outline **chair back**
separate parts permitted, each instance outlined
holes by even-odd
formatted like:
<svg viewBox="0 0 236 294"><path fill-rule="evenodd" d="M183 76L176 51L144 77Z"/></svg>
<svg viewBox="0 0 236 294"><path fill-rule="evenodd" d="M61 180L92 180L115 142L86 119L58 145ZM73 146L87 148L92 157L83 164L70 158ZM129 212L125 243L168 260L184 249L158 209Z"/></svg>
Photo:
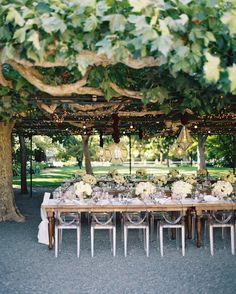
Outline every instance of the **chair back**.
<svg viewBox="0 0 236 294"><path fill-rule="evenodd" d="M77 212L64 212L56 211L55 216L56 219L59 225L63 225L68 226L75 224L78 224L80 222L81 214Z"/></svg>

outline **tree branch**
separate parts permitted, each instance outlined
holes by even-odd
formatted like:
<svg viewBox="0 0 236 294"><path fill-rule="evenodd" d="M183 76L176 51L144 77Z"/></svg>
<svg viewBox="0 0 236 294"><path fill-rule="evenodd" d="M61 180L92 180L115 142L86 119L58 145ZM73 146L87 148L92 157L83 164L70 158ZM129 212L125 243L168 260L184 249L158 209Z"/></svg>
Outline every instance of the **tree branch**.
<svg viewBox="0 0 236 294"><path fill-rule="evenodd" d="M29 83L33 85L41 91L45 92L53 96L66 96L70 95L74 93L79 94L85 94L86 94L84 89L82 92L80 91L82 86L86 85L87 81L87 75L83 78L75 83L71 84L66 84L55 86L45 84L42 80L42 77L39 76L34 69L27 67L24 66L14 61L9 61L8 63L26 79Z"/></svg>
<svg viewBox="0 0 236 294"><path fill-rule="evenodd" d="M101 65L106 67L106 66L115 64L118 63L109 58L104 54L99 54L99 55L95 52L90 51L86 50L83 50L76 56L76 60L81 60L86 59L88 60L90 65L97 65L95 66ZM120 62L130 67L135 69L139 69L147 67L152 67L159 66L159 61L156 59L152 57L146 57L137 59L129 58L128 58ZM49 68L52 67L66 67L70 64L69 63L64 61L65 60L58 59L53 62L50 62L46 61L33 63L28 61L29 60L21 59L16 56L14 60L18 63L24 66L29 67L35 67L33 66ZM7 63L11 60L7 61L5 62Z"/></svg>
<svg viewBox="0 0 236 294"><path fill-rule="evenodd" d="M3 77L2 69L2 65L0 63L0 85L4 86L2 87L7 87L12 88L12 82L5 79L4 75Z"/></svg>
<svg viewBox="0 0 236 294"><path fill-rule="evenodd" d="M54 86L43 83L43 76L32 67L27 67L12 60L7 63L12 66L13 69L17 71L31 84L41 91L49 94L55 97L64 97L69 96L73 94L84 95L91 95L104 96L104 92L100 89L92 87L85 86L87 83L87 79L90 68L84 77L80 80L74 83L70 84L65 84ZM111 82L110 83L110 87L117 93L112 97L119 97L123 96L138 99L142 99L140 92L120 88L119 86Z"/></svg>
<svg viewBox="0 0 236 294"><path fill-rule="evenodd" d="M142 99L141 93L139 92L126 89L123 89L118 86L115 84L111 82L110 81L110 86L116 93L120 94L120 96L130 97L138 99Z"/></svg>

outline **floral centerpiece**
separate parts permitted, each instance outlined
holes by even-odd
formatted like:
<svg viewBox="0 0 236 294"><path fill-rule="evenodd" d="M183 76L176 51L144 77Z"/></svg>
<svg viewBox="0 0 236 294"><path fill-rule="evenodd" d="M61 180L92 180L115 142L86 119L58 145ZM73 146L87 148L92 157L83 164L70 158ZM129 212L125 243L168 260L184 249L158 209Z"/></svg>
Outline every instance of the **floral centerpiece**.
<svg viewBox="0 0 236 294"><path fill-rule="evenodd" d="M192 185L196 185L197 183L197 181L194 175L192 174L190 175L184 175L183 177L184 181Z"/></svg>
<svg viewBox="0 0 236 294"><path fill-rule="evenodd" d="M150 194L154 193L156 190L155 185L154 187L153 183L149 182L141 182L136 186L135 193L136 195L140 195L142 199L148 198Z"/></svg>
<svg viewBox="0 0 236 294"><path fill-rule="evenodd" d="M170 170L168 174L169 177L176 178L179 176L179 171L176 169L170 169Z"/></svg>
<svg viewBox="0 0 236 294"><path fill-rule="evenodd" d="M226 182L228 182L232 184L236 183L236 176L231 172L228 173L222 177L222 180Z"/></svg>
<svg viewBox="0 0 236 294"><path fill-rule="evenodd" d="M136 176L139 177L144 177L148 174L147 173L146 169L142 168L140 168L136 170Z"/></svg>
<svg viewBox="0 0 236 294"><path fill-rule="evenodd" d="M213 183L212 195L216 196L220 199L224 199L222 198L228 196L233 192L233 188L231 184L231 183L224 181L217 181L214 185Z"/></svg>
<svg viewBox="0 0 236 294"><path fill-rule="evenodd" d="M165 175L158 175L160 176L156 176L153 178L153 182L159 186L160 186L160 187L165 185L167 183L167 179Z"/></svg>
<svg viewBox="0 0 236 294"><path fill-rule="evenodd" d="M113 177L114 182L121 185L122 183L123 185L126 181L125 178L121 175L117 175Z"/></svg>
<svg viewBox="0 0 236 294"><path fill-rule="evenodd" d="M83 182L91 185L95 185L97 182L96 177L93 177L95 176L89 174L85 174L82 178Z"/></svg>
<svg viewBox="0 0 236 294"><path fill-rule="evenodd" d="M180 180L175 182L174 182L171 187L172 194L172 198L180 198L178 197L184 198L189 194L191 194L193 186L190 184L182 180Z"/></svg>
<svg viewBox="0 0 236 294"><path fill-rule="evenodd" d="M92 194L92 190L91 185L82 181L81 181L79 182L78 182L73 185L74 191L74 192L79 199L82 200L85 198L86 198Z"/></svg>
<svg viewBox="0 0 236 294"><path fill-rule="evenodd" d="M83 170L79 170L75 172L75 177L82 177L87 173Z"/></svg>

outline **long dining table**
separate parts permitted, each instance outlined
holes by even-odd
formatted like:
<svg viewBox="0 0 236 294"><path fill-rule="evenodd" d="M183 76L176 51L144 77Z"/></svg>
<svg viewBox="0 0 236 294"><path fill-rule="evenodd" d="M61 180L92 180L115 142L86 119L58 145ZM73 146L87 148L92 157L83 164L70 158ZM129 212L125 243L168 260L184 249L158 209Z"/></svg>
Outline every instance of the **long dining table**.
<svg viewBox="0 0 236 294"><path fill-rule="evenodd" d="M214 202L208 202L191 199L173 200L170 198L153 201L154 200L147 200L133 199L128 201L126 200L121 201L114 198L115 199L103 200L96 202L91 199L86 199L83 201L73 200L69 200L49 199L46 203L42 202L41 208L46 210L48 221L49 249L53 249L54 221L55 221L54 216L56 211L63 212L122 212L132 212L136 211L151 212L180 212L186 215L187 223L188 226L187 231L188 238L191 238L191 232L192 212L194 212L196 216L196 230L197 240L196 244L199 249L202 243L201 236L201 218L204 211L216 211L221 210L232 211L236 212L236 202L229 200L218 200Z"/></svg>

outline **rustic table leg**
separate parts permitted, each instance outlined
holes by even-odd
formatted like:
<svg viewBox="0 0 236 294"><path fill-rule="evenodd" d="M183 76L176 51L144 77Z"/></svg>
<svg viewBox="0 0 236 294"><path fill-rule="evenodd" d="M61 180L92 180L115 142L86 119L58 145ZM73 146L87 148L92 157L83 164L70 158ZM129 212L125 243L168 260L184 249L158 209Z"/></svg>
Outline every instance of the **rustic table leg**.
<svg viewBox="0 0 236 294"><path fill-rule="evenodd" d="M199 214L197 214L196 217L196 222L197 238L197 247L200 248L201 246L201 219Z"/></svg>
<svg viewBox="0 0 236 294"><path fill-rule="evenodd" d="M54 235L53 237L54 233L54 216L52 215L48 215L48 227L49 243L49 249L52 249L53 247L52 242Z"/></svg>
<svg viewBox="0 0 236 294"><path fill-rule="evenodd" d="M188 239L191 239L192 237L192 218L191 209L188 209L187 212L187 225Z"/></svg>

